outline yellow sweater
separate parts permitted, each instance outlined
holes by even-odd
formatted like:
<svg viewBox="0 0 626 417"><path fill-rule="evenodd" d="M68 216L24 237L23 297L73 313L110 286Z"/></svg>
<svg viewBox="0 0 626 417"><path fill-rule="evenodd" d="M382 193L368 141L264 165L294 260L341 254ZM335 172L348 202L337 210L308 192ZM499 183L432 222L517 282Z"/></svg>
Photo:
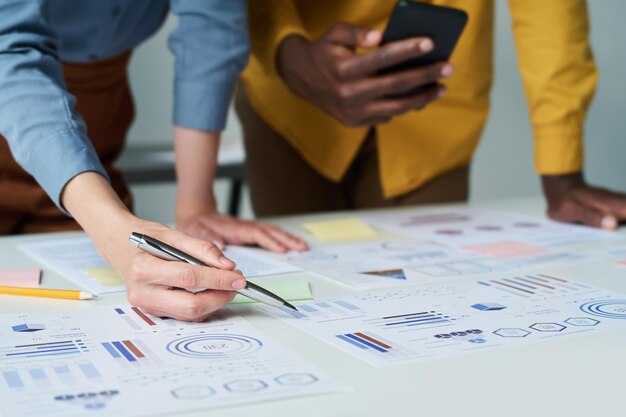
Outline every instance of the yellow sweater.
<svg viewBox="0 0 626 417"><path fill-rule="evenodd" d="M366 136L367 128L351 128L345 126L312 104L291 93L275 70L275 56L278 45L288 35L297 33L313 41L322 35L337 21L383 30L395 4L394 0L254 0L249 2L252 51L249 65L242 77L244 88L253 106L263 119L287 140L319 173L333 181L341 180ZM446 81L447 95L420 111L414 111L395 118L389 123L377 127L382 186L386 197L393 197L413 190L436 176L459 167L468 165L483 129L489 110L489 95L492 79L494 2L490 0L434 0L429 3L463 9L469 14L469 21L451 58L456 73ZM583 122L595 88L597 73L588 42L588 18L585 0L509 0L521 74L523 79L534 132L536 169L541 174L571 173L582 169Z"/></svg>

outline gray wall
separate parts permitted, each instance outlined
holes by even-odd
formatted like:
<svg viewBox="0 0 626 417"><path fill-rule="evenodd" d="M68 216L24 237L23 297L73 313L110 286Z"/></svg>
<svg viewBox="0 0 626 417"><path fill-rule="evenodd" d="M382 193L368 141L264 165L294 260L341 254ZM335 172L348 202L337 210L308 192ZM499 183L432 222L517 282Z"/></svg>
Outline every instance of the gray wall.
<svg viewBox="0 0 626 417"><path fill-rule="evenodd" d="M531 130L527 118L527 109L517 68L515 52L510 27L510 17L506 1L497 1L495 64L496 77L492 94L492 112L483 139L474 159L471 197L473 201L540 194L539 182L533 170ZM626 134L626 87L622 76L626 73L625 47L626 35L622 17L626 15L626 3L622 0L589 0L592 28L592 44L601 75L598 91L589 115L586 128L586 173L590 181L626 192L625 169L622 161L626 153ZM171 121L173 60L166 43L167 35L175 25L175 18L170 18L160 33L136 51L131 66L131 79L137 104L137 120L130 133L130 146L140 146L151 142L168 143L171 139ZM133 187L139 198L137 208L140 214L162 221L171 221L172 212L169 208L154 210L151 203L155 198L173 198L174 188L170 186ZM240 131L236 118L231 114L225 135L238 136ZM218 198L225 199L226 184L218 184ZM250 216L250 211L246 208L245 213Z"/></svg>

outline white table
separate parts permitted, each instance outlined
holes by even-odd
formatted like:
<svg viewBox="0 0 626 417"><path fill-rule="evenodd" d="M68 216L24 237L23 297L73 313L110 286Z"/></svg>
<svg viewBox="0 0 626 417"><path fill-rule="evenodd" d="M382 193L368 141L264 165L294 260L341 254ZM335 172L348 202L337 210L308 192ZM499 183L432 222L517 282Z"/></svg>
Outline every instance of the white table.
<svg viewBox="0 0 626 417"><path fill-rule="evenodd" d="M356 388L353 392L312 397L195 412L193 416L316 416L394 416L398 415L449 416L613 416L622 415L624 379L626 375L626 331L609 332L539 343L517 348L510 348L470 354L465 356L405 365L389 369L378 369L282 322L265 316L258 315L248 320L289 348L302 354L316 364ZM31 310L86 309L96 306L125 302L125 294L103 296L92 302L83 302L0 296L0 313ZM626 294L626 269L599 262L594 264L563 267L562 272L570 278ZM54 237L53 234L0 238L0 267L25 267L34 265L34 261L16 249L16 244ZM506 209L534 215L543 215L543 204L539 198L494 202L480 206ZM345 294L351 290L306 272L315 297ZM304 221L317 220L337 216L332 214L273 219L276 223L304 237L300 224ZM71 288L72 284L46 269L42 286Z"/></svg>

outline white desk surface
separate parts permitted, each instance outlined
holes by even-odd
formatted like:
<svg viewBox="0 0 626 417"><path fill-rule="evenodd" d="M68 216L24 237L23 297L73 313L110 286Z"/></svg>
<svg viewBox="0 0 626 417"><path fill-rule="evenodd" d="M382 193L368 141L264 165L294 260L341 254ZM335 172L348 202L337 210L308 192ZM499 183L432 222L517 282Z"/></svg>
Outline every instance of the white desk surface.
<svg viewBox="0 0 626 417"><path fill-rule="evenodd" d="M251 315L248 320L289 348L301 353L311 361L355 388L353 392L310 397L201 411L184 415L197 416L333 416L392 416L396 415L427 416L588 416L622 415L624 379L626 375L626 331L607 332L472 354L455 358L430 361L386 369L378 369L278 320L263 315ZM125 294L112 294L88 302L0 296L0 313L40 310L84 309L96 306L125 302ZM562 272L572 279L621 292L626 294L626 268L599 263L562 267ZM36 262L15 248L17 243L67 236L67 234L0 237L0 268L34 266ZM537 198L482 203L478 206L510 210L533 215L543 215L543 202ZM314 297L322 297L349 293L350 289L310 273L304 273L310 281ZM278 224L297 234L306 237L299 225L304 221L335 217L337 213L272 219ZM74 285L51 271L45 270L41 286L70 288Z"/></svg>

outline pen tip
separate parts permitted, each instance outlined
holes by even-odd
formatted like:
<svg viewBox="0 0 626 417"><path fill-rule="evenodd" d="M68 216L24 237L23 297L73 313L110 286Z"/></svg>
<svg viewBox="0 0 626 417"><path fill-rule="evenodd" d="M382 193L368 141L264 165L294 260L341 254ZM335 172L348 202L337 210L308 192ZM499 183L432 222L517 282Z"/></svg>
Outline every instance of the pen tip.
<svg viewBox="0 0 626 417"><path fill-rule="evenodd" d="M292 310L297 312L299 310L296 307L289 303L290 302L285 301L284 304L287 307Z"/></svg>

